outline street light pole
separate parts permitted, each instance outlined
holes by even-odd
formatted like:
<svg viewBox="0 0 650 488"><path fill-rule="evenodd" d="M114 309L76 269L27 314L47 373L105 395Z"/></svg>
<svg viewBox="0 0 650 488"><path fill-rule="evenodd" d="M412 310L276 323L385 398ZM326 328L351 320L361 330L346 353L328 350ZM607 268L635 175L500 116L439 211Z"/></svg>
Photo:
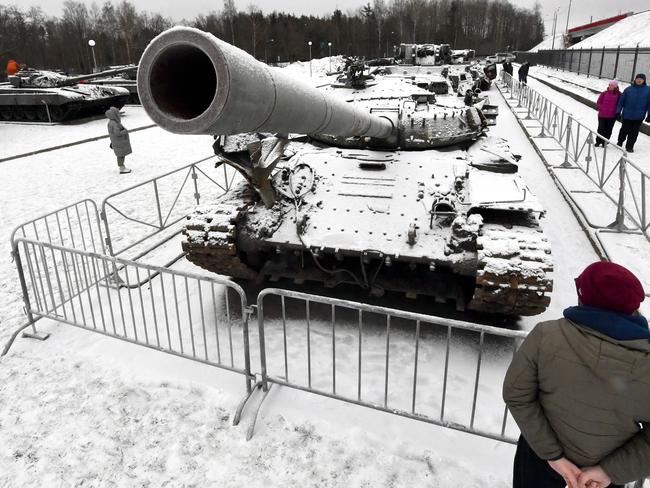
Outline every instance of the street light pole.
<svg viewBox="0 0 650 488"><path fill-rule="evenodd" d="M332 43L330 42L328 42L329 54L329 71L331 74L332 70L331 57L332 56L331 51Z"/></svg>
<svg viewBox="0 0 650 488"><path fill-rule="evenodd" d="M569 0L569 5L567 15L567 19L565 32L568 32L569 20L570 12L571 8L572 0Z"/></svg>
<svg viewBox="0 0 650 488"><path fill-rule="evenodd" d="M312 77L312 52L311 48L312 44L312 40L308 42L309 50L309 61L310 77Z"/></svg>
<svg viewBox="0 0 650 488"><path fill-rule="evenodd" d="M94 48L95 44L96 44L94 40L92 39L91 38L88 42L88 44L91 48L93 57L95 72L98 72L97 63Z"/></svg>
<svg viewBox="0 0 650 488"><path fill-rule="evenodd" d="M557 19L559 7L555 9L553 21L552 38L552 50L554 50L554 47L556 35L556 31Z"/></svg>

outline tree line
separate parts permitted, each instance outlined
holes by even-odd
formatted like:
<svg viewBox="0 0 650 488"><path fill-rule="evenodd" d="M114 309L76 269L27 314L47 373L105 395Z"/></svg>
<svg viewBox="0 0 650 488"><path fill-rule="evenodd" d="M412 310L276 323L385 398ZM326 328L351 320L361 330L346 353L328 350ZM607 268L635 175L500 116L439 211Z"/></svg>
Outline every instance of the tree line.
<svg viewBox="0 0 650 488"><path fill-rule="evenodd" d="M237 10L233 0L223 0L223 9L200 15L193 19L172 20L157 13L140 11L128 0L115 3L109 0L100 5L94 2L89 6L80 1L66 0L60 17L46 16L40 7L22 8L0 4L0 62L3 68L10 57L35 68L57 68L72 72L91 72L94 64L89 39L95 40L94 53L99 67L137 62L147 44L154 36L175 24L188 25L207 31L243 49L262 61L281 62L309 59L308 41L312 41L312 57L325 57L330 53L374 57L391 56L395 45L405 42L423 43L427 42L451 44L454 49L473 48L479 55L507 50L526 50L542 41L544 29L539 2L532 10L515 7L507 0L373 0L357 10L344 12L337 8L329 15L320 17L274 12L265 15L257 5L251 4L244 10Z"/></svg>

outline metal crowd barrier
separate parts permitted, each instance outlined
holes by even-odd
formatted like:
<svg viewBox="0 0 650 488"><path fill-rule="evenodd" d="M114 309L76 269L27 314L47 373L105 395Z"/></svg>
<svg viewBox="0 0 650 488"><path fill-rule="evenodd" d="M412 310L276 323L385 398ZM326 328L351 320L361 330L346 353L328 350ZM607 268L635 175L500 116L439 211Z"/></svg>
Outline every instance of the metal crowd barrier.
<svg viewBox="0 0 650 488"><path fill-rule="evenodd" d="M217 196L229 191L238 173L226 164L222 165L223 176L209 175L206 170L219 160L216 156L210 156L107 196L102 202L100 216L104 223L105 241L109 254L113 256L123 255L128 251L140 251L134 256L128 255L130 259L137 260L161 244L159 241L142 250L138 246L167 230L171 230L170 235L164 236L162 242L168 240L180 231L175 225L183 220L208 192L217 190Z"/></svg>
<svg viewBox="0 0 650 488"><path fill-rule="evenodd" d="M650 242L650 173L629 159L625 150L604 138L575 119L572 115L525 84L516 80L510 75L501 71L502 81L509 91L509 99L517 103L515 107L527 112L525 119L535 119L542 125L538 137L552 137L563 147L564 161L560 167L580 169L616 207L611 224L605 227L589 223L592 228L599 229L596 233L611 232L621 232L641 234ZM606 143L604 149L596 151L595 144L599 140ZM601 247L605 247L601 240Z"/></svg>
<svg viewBox="0 0 650 488"><path fill-rule="evenodd" d="M257 306L262 372L262 386L265 391L274 383L417 420L501 441L515 443L518 432L514 423L512 432L507 432L508 411L501 398L501 385L508 363L502 357L513 355L526 333L337 299L278 289L265 289L258 295ZM275 300L276 319L271 319L267 311L271 297ZM288 313L295 314L292 321L287 320Z"/></svg>
<svg viewBox="0 0 650 488"><path fill-rule="evenodd" d="M243 289L232 281L216 276L203 276L150 265L20 237L14 240L14 250L24 295L26 310L32 322L33 332L37 334L33 319L45 317L126 341L242 374L245 378L247 391L251 393L253 376L250 365L248 319L250 312ZM140 281L147 277L147 285L132 289L128 284ZM125 282L125 287L114 287L117 280Z"/></svg>
<svg viewBox="0 0 650 488"><path fill-rule="evenodd" d="M35 321L43 317L243 375L247 392L233 419L237 424L250 397L259 387L266 394L273 383L412 419L508 443L516 442L518 430L501 399L501 384L509 362L502 359L512 356L527 333L279 289L264 289L257 297L258 335L249 336L249 317L253 312L240 285L224 278L178 271L106 255L96 206L91 200L83 200L20 225L12 235L12 252L16 262L32 336L44 338L36 329ZM259 361L260 374L251 366L253 354ZM255 426L256 412L249 433Z"/></svg>
<svg viewBox="0 0 650 488"><path fill-rule="evenodd" d="M628 80L632 83L635 75L640 71L644 71L650 63L650 47L641 47L637 45L635 48L606 48L542 50L533 53L527 52L517 53L517 62L527 61L533 65L541 65L596 77L598 78Z"/></svg>

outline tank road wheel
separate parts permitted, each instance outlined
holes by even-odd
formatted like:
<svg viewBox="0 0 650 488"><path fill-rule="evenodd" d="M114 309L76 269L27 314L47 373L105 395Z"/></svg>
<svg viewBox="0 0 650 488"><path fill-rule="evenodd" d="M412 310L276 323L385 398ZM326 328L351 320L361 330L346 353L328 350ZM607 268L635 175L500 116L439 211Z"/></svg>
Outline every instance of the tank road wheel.
<svg viewBox="0 0 650 488"><path fill-rule="evenodd" d="M525 316L536 315L545 311L550 302L549 294L552 290L552 281L549 274L553 270L550 246L538 225L530 226L514 225L510 228L495 224L484 224L477 240L478 268L474 295L467 307L472 310L483 312Z"/></svg>
<svg viewBox="0 0 650 488"><path fill-rule="evenodd" d="M63 108L64 107L54 105L49 107L50 115L52 122L61 122L65 117L67 111Z"/></svg>
<svg viewBox="0 0 650 488"><path fill-rule="evenodd" d="M17 121L21 121L25 120L25 118L24 107L20 106L13 106L11 112L11 120Z"/></svg>
<svg viewBox="0 0 650 488"><path fill-rule="evenodd" d="M10 106L0 106L0 120L7 121L11 120L12 118L12 110Z"/></svg>
<svg viewBox="0 0 650 488"><path fill-rule="evenodd" d="M46 122L50 121L48 119L47 110L45 106L38 106L40 107L35 107L37 115L37 119L42 122Z"/></svg>
<svg viewBox="0 0 650 488"><path fill-rule="evenodd" d="M25 106L24 109L24 116L27 121L33 121L37 120L38 116L38 115L37 111L38 107L29 106Z"/></svg>

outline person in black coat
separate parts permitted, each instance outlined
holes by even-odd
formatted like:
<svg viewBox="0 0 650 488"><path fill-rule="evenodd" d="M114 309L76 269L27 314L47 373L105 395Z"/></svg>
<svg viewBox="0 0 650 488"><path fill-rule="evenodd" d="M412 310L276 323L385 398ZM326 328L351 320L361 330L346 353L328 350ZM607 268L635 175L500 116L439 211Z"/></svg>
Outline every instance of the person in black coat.
<svg viewBox="0 0 650 488"><path fill-rule="evenodd" d="M511 75L513 74L513 67L511 62L507 60L505 61L504 61L502 65L503 71Z"/></svg>
<svg viewBox="0 0 650 488"><path fill-rule="evenodd" d="M527 78L529 70L530 65L529 65L528 61L525 61L520 67L518 71L519 79L521 83L527 84Z"/></svg>

